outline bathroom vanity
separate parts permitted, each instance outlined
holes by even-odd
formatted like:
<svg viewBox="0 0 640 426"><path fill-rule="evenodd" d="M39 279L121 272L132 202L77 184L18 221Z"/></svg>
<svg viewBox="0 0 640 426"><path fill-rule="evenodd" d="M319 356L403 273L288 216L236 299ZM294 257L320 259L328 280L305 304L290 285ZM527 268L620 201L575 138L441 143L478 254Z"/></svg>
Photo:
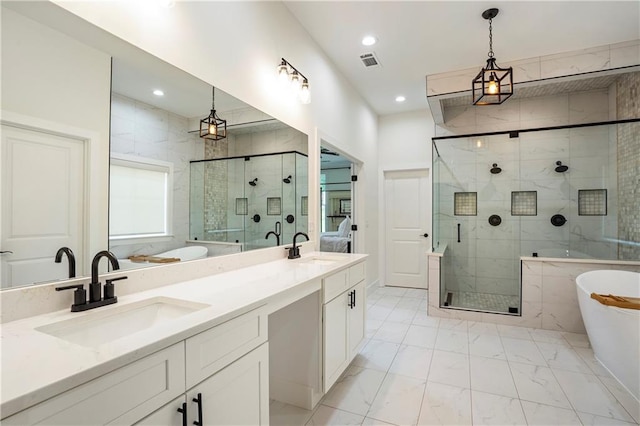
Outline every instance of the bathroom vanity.
<svg viewBox="0 0 640 426"><path fill-rule="evenodd" d="M365 255L309 253L296 260L279 260L120 297L117 304L82 313L61 311L3 324L2 407L2 424L150 424L269 424L269 398L311 409L331 387L353 359L364 339L365 291Z"/></svg>

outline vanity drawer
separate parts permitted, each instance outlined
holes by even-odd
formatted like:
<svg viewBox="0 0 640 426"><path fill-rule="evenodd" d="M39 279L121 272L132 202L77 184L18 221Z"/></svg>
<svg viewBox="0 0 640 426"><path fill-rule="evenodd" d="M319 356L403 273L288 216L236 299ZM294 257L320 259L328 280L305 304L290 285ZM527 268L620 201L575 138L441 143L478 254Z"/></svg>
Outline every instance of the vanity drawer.
<svg viewBox="0 0 640 426"><path fill-rule="evenodd" d="M267 341L267 315L264 309L258 308L194 336L186 340L186 388L188 389L215 373L261 344Z"/></svg>
<svg viewBox="0 0 640 426"><path fill-rule="evenodd" d="M129 425L139 420L155 410L161 407L185 392L184 343L181 342L63 393L35 406L2 420L3 425L47 424L72 425L106 424Z"/></svg>
<svg viewBox="0 0 640 426"><path fill-rule="evenodd" d="M357 284L365 279L365 268L366 262L361 262L354 265L349 268L349 288Z"/></svg>
<svg viewBox="0 0 640 426"><path fill-rule="evenodd" d="M349 270L345 269L334 274L326 277L323 280L324 299L324 303L326 303L345 291L349 288L348 284L349 280Z"/></svg>

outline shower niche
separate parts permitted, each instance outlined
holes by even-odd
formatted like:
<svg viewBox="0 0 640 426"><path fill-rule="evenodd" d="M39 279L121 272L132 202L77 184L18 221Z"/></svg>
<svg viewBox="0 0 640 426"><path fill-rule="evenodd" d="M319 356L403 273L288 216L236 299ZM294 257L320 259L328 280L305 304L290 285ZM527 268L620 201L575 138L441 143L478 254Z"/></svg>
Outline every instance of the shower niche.
<svg viewBox="0 0 640 426"><path fill-rule="evenodd" d="M640 122L558 127L554 129L536 129L481 135L445 136L433 138L433 251L443 254L440 261L440 307L515 315L519 315L522 309L521 292L521 257L623 259L620 254L631 243L625 238L619 216L620 204L627 201L618 194L620 161L617 149L620 135L638 134Z"/></svg>
<svg viewBox="0 0 640 426"><path fill-rule="evenodd" d="M308 192L308 155L295 151L212 159L190 162L190 235L192 240L212 243L219 251L229 253L276 246L290 243L295 232L307 232L308 214L306 207Z"/></svg>

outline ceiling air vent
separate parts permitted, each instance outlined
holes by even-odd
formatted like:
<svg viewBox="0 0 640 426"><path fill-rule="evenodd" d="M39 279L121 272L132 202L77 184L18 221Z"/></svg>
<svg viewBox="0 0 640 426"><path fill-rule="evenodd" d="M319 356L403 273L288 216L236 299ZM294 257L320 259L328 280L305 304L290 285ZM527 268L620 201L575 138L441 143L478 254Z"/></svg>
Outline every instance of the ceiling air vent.
<svg viewBox="0 0 640 426"><path fill-rule="evenodd" d="M365 67L381 66L380 65L380 63L374 53L366 53L361 55L360 56L360 60L361 59Z"/></svg>

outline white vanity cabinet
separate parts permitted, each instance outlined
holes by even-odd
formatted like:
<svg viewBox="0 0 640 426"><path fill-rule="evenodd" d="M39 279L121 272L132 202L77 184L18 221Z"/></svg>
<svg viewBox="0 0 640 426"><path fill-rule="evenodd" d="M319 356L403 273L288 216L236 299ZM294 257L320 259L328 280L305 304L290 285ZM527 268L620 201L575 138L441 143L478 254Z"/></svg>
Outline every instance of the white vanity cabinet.
<svg viewBox="0 0 640 426"><path fill-rule="evenodd" d="M365 262L360 262L346 269L331 275L323 279L323 370L324 384L324 393L328 392L338 378L348 366L360 349L364 338L365 330L365 306L366 302L365 287Z"/></svg>
<svg viewBox="0 0 640 426"><path fill-rule="evenodd" d="M56 396L1 421L3 425L29 425L33 424L62 425L162 425L203 424L202 417L207 425L249 424L253 425L268 424L268 369L267 316L263 309L258 308L223 323ZM178 409L186 411L184 416Z"/></svg>

